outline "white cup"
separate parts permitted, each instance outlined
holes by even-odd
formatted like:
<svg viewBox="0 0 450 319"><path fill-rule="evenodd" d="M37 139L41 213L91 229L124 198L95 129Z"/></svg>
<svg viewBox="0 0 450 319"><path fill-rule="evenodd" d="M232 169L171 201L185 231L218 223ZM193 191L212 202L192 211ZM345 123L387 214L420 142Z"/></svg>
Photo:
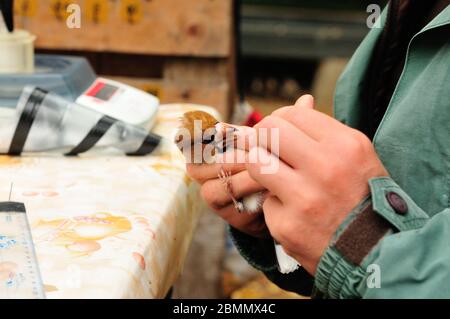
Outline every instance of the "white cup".
<svg viewBox="0 0 450 319"><path fill-rule="evenodd" d="M0 30L0 74L32 73L34 70L34 42L36 38L35 36L24 30L16 30L11 33Z"/></svg>

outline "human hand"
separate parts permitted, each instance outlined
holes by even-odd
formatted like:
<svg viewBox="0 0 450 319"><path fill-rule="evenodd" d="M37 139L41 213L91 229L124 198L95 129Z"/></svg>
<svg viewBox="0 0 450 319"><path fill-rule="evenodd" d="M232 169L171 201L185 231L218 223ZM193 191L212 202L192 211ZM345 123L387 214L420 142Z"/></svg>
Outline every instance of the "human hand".
<svg viewBox="0 0 450 319"><path fill-rule="evenodd" d="M245 165L245 161L239 161L238 159L248 157L248 152L241 150L230 150L226 152L227 159L224 154L216 154L216 163L212 164L187 164L187 171L189 176L198 182L201 186L201 195L206 202L218 215L235 228L245 233L255 237L263 237L267 235L268 231L262 214L254 213L250 214L238 213L229 194L224 189L223 181L218 178L219 172L222 170L231 173L231 182L233 186L233 196L238 199L264 190L265 189L250 177Z"/></svg>
<svg viewBox="0 0 450 319"><path fill-rule="evenodd" d="M281 244L288 254L294 257L310 274L314 275L320 259L336 230L346 217L369 192L368 182L370 178L389 175L379 159L371 142L364 134L343 124L332 118L313 109L314 103L312 96L304 95L291 107L285 107L273 113L255 126L255 134L258 135L258 129L267 128L270 136L271 129L279 129L279 148L275 157L270 146L259 140L259 147L249 148L249 156L259 160L247 163L246 167L251 178L268 190L271 195L264 201L263 208L265 221L272 236ZM278 169L272 174L264 174L262 168L268 161L277 161Z"/></svg>

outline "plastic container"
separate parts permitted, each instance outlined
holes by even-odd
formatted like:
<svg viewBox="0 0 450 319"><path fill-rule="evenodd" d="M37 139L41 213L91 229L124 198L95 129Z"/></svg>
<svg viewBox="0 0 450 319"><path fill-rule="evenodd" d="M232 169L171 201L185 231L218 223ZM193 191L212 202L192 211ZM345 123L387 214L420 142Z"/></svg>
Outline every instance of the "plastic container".
<svg viewBox="0 0 450 319"><path fill-rule="evenodd" d="M12 74L16 73L23 74L29 74L34 72L34 42L36 38L35 36L24 30L16 30L11 33L4 31L0 31L0 74Z"/></svg>
<svg viewBox="0 0 450 319"><path fill-rule="evenodd" d="M82 93L86 91L96 78L95 73L86 59L79 57L52 55L38 55L35 56L35 68L34 73L30 74L0 74L0 107L15 108L23 89L27 85L34 85L43 89L53 92L70 101L75 101Z"/></svg>
<svg viewBox="0 0 450 319"><path fill-rule="evenodd" d="M14 116L10 114L0 118L0 154L19 155L23 152L45 152L54 151L67 155L77 155L74 150L80 153L93 149L113 147L120 150L129 155L143 155L151 153L160 143L161 138L142 129L114 119L94 110L77 104L55 94L47 92L32 86L26 86L21 96ZM87 150L79 146L88 144L92 144Z"/></svg>

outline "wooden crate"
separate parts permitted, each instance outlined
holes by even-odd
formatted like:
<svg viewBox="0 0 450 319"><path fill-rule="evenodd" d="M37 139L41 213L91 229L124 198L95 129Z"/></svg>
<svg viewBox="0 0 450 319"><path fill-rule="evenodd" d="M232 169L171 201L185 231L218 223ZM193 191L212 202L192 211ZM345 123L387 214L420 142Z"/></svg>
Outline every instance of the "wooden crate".
<svg viewBox="0 0 450 319"><path fill-rule="evenodd" d="M171 103L176 103L180 102L185 103L192 103L206 105L214 107L225 117L229 116L228 106L229 88L226 83L219 84L212 86L204 86L186 83L172 83L161 79L149 78L121 77L104 75L104 77L112 79L132 86L157 96L162 104Z"/></svg>
<svg viewBox="0 0 450 319"><path fill-rule="evenodd" d="M36 46L40 48L74 50L101 51L146 54L193 56L216 57L228 57L231 49L232 33L232 0L15 0L16 24L17 28L26 28L37 36ZM81 10L81 28L67 28L66 22L69 14L66 10L67 6L72 3L80 4Z"/></svg>
<svg viewBox="0 0 450 319"><path fill-rule="evenodd" d="M234 45L233 0L33 0L15 0L16 27L28 29L37 36L36 45L38 52L80 55L87 56L97 73L107 76L119 76L123 81L152 92L157 88L163 103L181 102L205 104L216 107L226 121L229 117L235 101L235 62ZM72 2L81 6L81 28L75 29L68 28L66 22L69 14L65 10Z"/></svg>
<svg viewBox="0 0 450 319"><path fill-rule="evenodd" d="M231 94L231 88L227 80L227 64L220 60L213 60L215 61L193 59L185 60L171 59L165 63L162 78L144 78L128 76L113 76L106 74L104 76L130 85L155 95L160 99L161 103L177 103L177 102L201 104L216 107L225 119L229 117L229 98Z"/></svg>

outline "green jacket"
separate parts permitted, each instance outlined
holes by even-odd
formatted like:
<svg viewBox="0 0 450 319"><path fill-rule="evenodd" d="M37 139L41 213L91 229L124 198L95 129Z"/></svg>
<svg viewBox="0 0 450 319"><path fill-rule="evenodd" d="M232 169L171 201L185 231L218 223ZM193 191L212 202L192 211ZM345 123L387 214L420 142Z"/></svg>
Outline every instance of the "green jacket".
<svg viewBox="0 0 450 319"><path fill-rule="evenodd" d="M258 240L230 228L231 235L238 249L248 262L265 273L267 277L283 288L305 294L310 293L313 287L313 295L328 298L450 298L450 5L414 36L409 45L405 66L386 112L373 140L377 153L390 174L390 178L377 178L369 181L371 193L349 216L339 228L320 261L315 278L311 277L302 269L288 275L280 274L277 269L271 240ZM365 124L361 115L364 103L361 95L371 55L382 29L373 29L360 45L339 80L335 95L335 118L350 126L361 129ZM369 243L376 231L364 224L364 218L354 223L369 203L376 216L388 224L391 230L384 233L374 242L361 260L353 258L349 248L362 246L348 241L346 246L337 244L345 232L353 225L352 231L360 230L359 243ZM393 193L400 199L400 208L386 196ZM386 19L386 9L381 16L383 26Z"/></svg>

